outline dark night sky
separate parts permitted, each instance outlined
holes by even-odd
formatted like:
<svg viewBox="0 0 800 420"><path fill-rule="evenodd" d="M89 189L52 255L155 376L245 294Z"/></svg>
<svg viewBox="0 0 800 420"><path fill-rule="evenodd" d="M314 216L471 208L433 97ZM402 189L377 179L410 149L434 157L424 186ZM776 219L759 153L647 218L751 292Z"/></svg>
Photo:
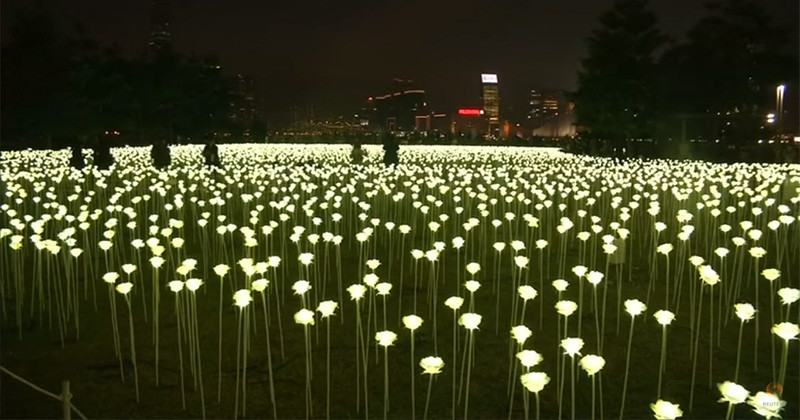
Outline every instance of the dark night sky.
<svg viewBox="0 0 800 420"><path fill-rule="evenodd" d="M477 105L480 72L498 72L503 102L516 104L524 102L528 88L574 89L585 38L596 24L598 15L612 4L614 0L463 0L283 1L261 0L172 0L172 39L179 52L218 57L226 73L253 73L269 114L276 114L295 104L314 105L323 110L353 111L367 95L385 93L395 75L413 79L420 88L427 89L429 102L437 110L449 111L458 106ZM136 55L145 48L149 31L149 1L51 0L43 2L65 22L80 21L86 24L92 36L104 44L118 44L127 55ZM665 33L679 39L703 14L703 0L654 0L650 3ZM766 0L762 1L781 24L792 27L797 46L798 0ZM3 28L8 28L14 7L31 0L2 0Z"/></svg>

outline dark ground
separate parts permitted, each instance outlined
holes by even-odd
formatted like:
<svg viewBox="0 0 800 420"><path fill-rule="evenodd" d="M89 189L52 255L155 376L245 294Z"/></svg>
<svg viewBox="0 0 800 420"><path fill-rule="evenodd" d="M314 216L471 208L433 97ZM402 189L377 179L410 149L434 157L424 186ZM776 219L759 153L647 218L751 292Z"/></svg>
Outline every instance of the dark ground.
<svg viewBox="0 0 800 420"><path fill-rule="evenodd" d="M19 341L12 316L2 324L2 366L57 394L62 379L70 379L75 405L90 418L184 418L201 416L200 395L195 389L185 360L187 410L181 410L175 322L171 292L162 293L160 387L155 386L151 325L144 322L138 296L133 298L141 402L136 404L129 350L127 311L118 299L120 332L125 364L126 383L121 381L113 346L105 284L98 284L98 312L93 311L90 297L82 306L80 342L71 334L63 350L56 331L31 320L25 327L23 341ZM477 276L484 286L476 293L475 311L484 315L480 330L476 333L475 362L472 370L469 418L504 418L508 416L507 379L508 375L509 263L505 258L500 273L493 273L493 266L484 264ZM731 321L722 331L722 342L714 348L713 378L709 387L707 331L701 331L694 409L690 414L688 404L692 365L689 356L688 310L683 310L669 329L667 364L662 398L680 404L687 418L723 418L727 406L718 402L716 383L733 379L738 322ZM219 280L214 275L198 292L199 325L207 418L233 418L235 397L236 309L230 305L230 291L225 288L222 403L217 403L217 329ZM273 369L279 418L304 418L305 357L301 329L291 317L301 307L298 299L287 292L282 313L286 357L281 358L275 321L271 322ZM651 418L650 403L655 402L662 328L651 317L661 303L658 290L653 295L647 315L636 318L625 418ZM344 322L339 308L331 323L331 418L364 418L356 409L354 305L345 292ZM544 266L553 274L546 274L543 327L538 329L539 297L526 308L526 323L534 332L525 347L542 353L545 361L536 369L548 373L552 379L541 394L541 418L557 418L556 381L556 312L552 309L557 297L549 284L558 271L556 260ZM619 334L616 330L616 283L612 272L609 294L603 384L605 418L618 418L630 317L624 312ZM394 289L388 305L389 329L398 333L398 341L389 350L390 418L411 418L409 333L399 324L396 303L398 266L394 263ZM252 330L253 346L248 360L247 417L271 418L262 312L256 296L258 323ZM443 372L434 380L428 418L451 418L452 310L438 303L438 353L446 362ZM52 418L60 416L59 404L2 375L2 418ZM759 363L753 370L753 323L745 325L740 383L753 393L764 389L771 380L767 322L762 322ZM427 381L417 364L420 358L433 354L433 322L426 305L426 290L419 291L419 314L426 321L416 335L414 370L417 416L422 417ZM318 317L313 348L313 417L325 417L325 324ZM383 408L383 354L375 361L374 332L370 334L369 417L381 418ZM798 418L798 386L797 344L792 342L784 398L790 404L783 418ZM577 370L576 398L577 418L591 417L591 384L584 372ZM595 353L594 315L588 310L591 296L587 283L583 326L584 354ZM439 293L440 302L454 293L455 254L450 250L446 260L445 283ZM490 279L497 277L501 282L500 334L495 335L494 300ZM358 251L345 254L343 287L355 282ZM623 298L645 298L647 282L639 280L629 284L625 274ZM410 266L405 267L404 308L409 308L414 295ZM566 370L563 417L569 417L569 374ZM735 412L737 418L757 418L749 407L741 404ZM512 417L523 418L519 383ZM537 260L532 260L531 284L538 289ZM648 271L636 266L632 278L645 278ZM287 291L296 275L289 274L280 290ZM576 334L577 313L570 318L571 336ZM577 301L577 287L573 287L563 296ZM384 281L387 271L386 262L377 270ZM457 418L464 418L463 401L456 411ZM427 263L422 263L422 280L428 277ZM287 273L297 272L293 262ZM532 405L530 419L535 417Z"/></svg>

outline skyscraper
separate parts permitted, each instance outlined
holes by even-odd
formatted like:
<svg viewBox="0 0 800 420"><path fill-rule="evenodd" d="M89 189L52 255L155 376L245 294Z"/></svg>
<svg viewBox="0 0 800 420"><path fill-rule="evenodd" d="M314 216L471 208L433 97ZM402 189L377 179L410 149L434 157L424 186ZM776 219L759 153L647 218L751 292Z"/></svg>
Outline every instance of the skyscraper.
<svg viewBox="0 0 800 420"><path fill-rule="evenodd" d="M151 53L159 52L165 49L171 48L171 42L170 21L171 15L168 0L152 0L150 8L150 24L151 28L148 46Z"/></svg>
<svg viewBox="0 0 800 420"><path fill-rule="evenodd" d="M561 107L561 101L558 94L551 92L545 92L535 89L531 89L529 108L527 118L530 126L535 129L540 127L545 124L558 115Z"/></svg>
<svg viewBox="0 0 800 420"><path fill-rule="evenodd" d="M481 74L482 90L482 102L485 115L488 120L488 135L499 135L500 129L499 100L500 102L499 92L498 78L496 74Z"/></svg>

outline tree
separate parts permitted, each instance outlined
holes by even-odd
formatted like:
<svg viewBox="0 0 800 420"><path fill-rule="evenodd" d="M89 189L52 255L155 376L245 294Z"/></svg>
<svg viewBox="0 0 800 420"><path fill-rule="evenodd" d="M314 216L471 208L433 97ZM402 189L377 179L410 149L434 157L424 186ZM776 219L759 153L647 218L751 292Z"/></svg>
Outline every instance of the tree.
<svg viewBox="0 0 800 420"><path fill-rule="evenodd" d="M618 146L625 140L649 137L652 133L655 120L655 110L656 52L663 45L665 38L656 27L656 17L646 8L647 0L617 0L610 10L603 13L600 18L601 27L592 32L587 41L587 56L583 61L578 77L578 88L574 95L576 119L578 125L588 131L589 136L610 141Z"/></svg>
<svg viewBox="0 0 800 420"><path fill-rule="evenodd" d="M701 19L688 33L687 42L676 45L666 51L661 62L663 78L661 85L665 87L662 96L669 113L714 119L715 132L711 135L734 141L752 140L758 136L766 112L774 112L775 87L789 79L796 79L797 61L787 51L789 37L782 28L776 27L763 7L759 2L750 0L725 0L707 4L709 15Z"/></svg>

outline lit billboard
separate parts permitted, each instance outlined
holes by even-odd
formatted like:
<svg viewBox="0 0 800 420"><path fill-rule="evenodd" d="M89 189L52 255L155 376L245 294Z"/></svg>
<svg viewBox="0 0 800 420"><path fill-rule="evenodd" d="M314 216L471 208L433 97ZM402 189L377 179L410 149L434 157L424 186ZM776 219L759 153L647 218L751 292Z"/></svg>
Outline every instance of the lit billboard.
<svg viewBox="0 0 800 420"><path fill-rule="evenodd" d="M482 83L486 84L487 83L491 83L496 84L498 83L498 79L496 74L481 74Z"/></svg>
<svg viewBox="0 0 800 420"><path fill-rule="evenodd" d="M485 114L483 113L485 112L481 109L467 108L462 108L457 110L459 115L468 116L477 116Z"/></svg>

